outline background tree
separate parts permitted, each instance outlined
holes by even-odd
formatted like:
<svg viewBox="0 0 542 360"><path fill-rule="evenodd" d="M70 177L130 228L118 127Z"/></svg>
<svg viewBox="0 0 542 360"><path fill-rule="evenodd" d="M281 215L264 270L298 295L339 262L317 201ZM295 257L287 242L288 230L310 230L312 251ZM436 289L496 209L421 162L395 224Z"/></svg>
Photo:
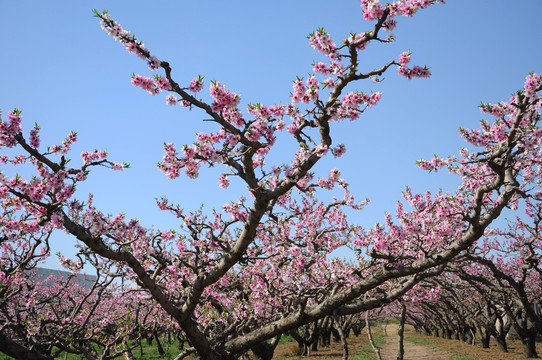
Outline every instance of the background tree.
<svg viewBox="0 0 542 360"><path fill-rule="evenodd" d="M196 97L203 85L203 78L196 77L184 87L173 79L170 65L152 55L147 48L106 13L98 13L103 27L129 50L145 60L151 69L163 69L164 75L153 79L135 74L131 83L153 94L169 90L166 102L201 110L218 126L215 133L198 133L195 144L185 146L181 152L172 144L164 144L165 156L159 167L171 178L178 177L183 168L189 177L197 177L201 165L227 165L227 170L219 179L219 185L226 188L230 177L236 176L246 183L252 204L245 197L224 206L223 213L217 212L207 218L202 211L188 213L165 199L158 201L159 208L173 212L183 223L182 233L145 228L137 221L104 214L89 199L86 203L72 199L76 184L85 180L91 166L101 165L121 169L127 166L107 160L107 153L99 151L83 152L83 166L71 168L65 156L76 136L72 133L63 144L40 151L37 133L28 140L21 133L19 112L14 110L2 124L2 143L9 147L19 146L28 154L16 161L32 164L37 172L35 179L13 178L6 181L3 189L7 211L20 211L37 225L62 228L84 243L81 259L95 258L95 265L116 267L122 276L137 283L181 327L197 354L208 359L234 357L267 339L335 313L341 315L356 313L392 302L421 281L442 271L446 263L475 243L506 206L513 204L528 190L535 178L520 178L537 160L536 149L525 149L523 144L537 140L540 76L529 76L523 92L518 92L509 104L500 104L498 111L488 104L482 108L500 118L492 124L484 122L481 131L462 131L467 141L482 148L478 154L463 150L461 159L420 161L420 167L433 170L446 165L464 180L456 194L416 195L407 190L404 197L413 210L397 209L398 225L388 216L385 224L363 234L342 225L333 230L346 238L353 236L352 245L370 257L349 273L353 276L350 284L329 295L313 294L302 288L278 318L248 326L243 332L230 332L227 338L221 338L218 329L198 320L211 309L222 310L225 317L240 308L227 303L221 291L248 267L265 258L272 261L267 267L259 265L260 270L273 267L273 247L285 246L297 267L304 269L318 263L318 254L308 262L295 242L308 237L313 243L305 250L318 253L320 239L332 241L323 223L305 230L306 234L293 234L292 214L300 219L311 215L300 210L314 209L309 200L316 188L342 187L345 191L343 200L319 207L324 215L338 216L341 205L360 209L363 204L355 204L337 169L315 180L311 170L328 151L339 157L345 150L341 144L332 147L331 128L334 122L356 118L380 99L380 93L347 92L346 87L357 81L379 76L394 66L406 78L429 76L427 67L409 66L410 56L407 52L379 67L361 73L358 55L370 42L390 42L393 36L381 37L381 33L393 30L396 15L412 16L416 10L431 5L431 0L390 3L385 7L377 2L362 2L365 18L376 22L370 33L353 34L339 47L322 28L310 35L311 44L327 58L326 62L315 62L312 76L294 81L292 103L285 105L250 104L245 115L239 108L240 96L216 81L211 81L209 101ZM285 129L297 142L297 151L289 163L270 166L267 162L278 135Z"/></svg>

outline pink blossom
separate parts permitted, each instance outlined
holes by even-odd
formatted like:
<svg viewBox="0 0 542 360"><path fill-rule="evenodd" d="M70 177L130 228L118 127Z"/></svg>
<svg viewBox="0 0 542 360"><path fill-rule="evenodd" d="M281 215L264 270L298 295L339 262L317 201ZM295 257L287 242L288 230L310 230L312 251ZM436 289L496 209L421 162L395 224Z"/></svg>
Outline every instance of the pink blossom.
<svg viewBox="0 0 542 360"><path fill-rule="evenodd" d="M288 133L293 134L297 131L297 126L294 124L290 124L289 126L288 124L287 131Z"/></svg>
<svg viewBox="0 0 542 360"><path fill-rule="evenodd" d="M536 91L541 85L542 87L542 75L534 74L536 73L530 73L526 78L526 80L524 86L525 95L530 98L535 98L536 96Z"/></svg>
<svg viewBox="0 0 542 360"><path fill-rule="evenodd" d="M346 147L343 143L339 144L334 148L333 147L332 152L334 156L335 157L339 157L343 155L346 151Z"/></svg>
<svg viewBox="0 0 542 360"><path fill-rule="evenodd" d="M317 50L327 56L331 59L335 59L339 57L339 53L335 44L327 32L323 28L319 28L318 30L314 32L309 35L309 41L313 48Z"/></svg>
<svg viewBox="0 0 542 360"><path fill-rule="evenodd" d="M364 19L369 21L378 19L380 17L384 14L384 8L381 3L377 0L361 0L361 5L363 9L363 15Z"/></svg>
<svg viewBox="0 0 542 360"><path fill-rule="evenodd" d="M224 189L228 187L229 185L229 181L228 177L223 174L219 177L219 187Z"/></svg>
<svg viewBox="0 0 542 360"><path fill-rule="evenodd" d="M366 39L366 35L368 35L364 32L357 34L351 34L348 39L348 42L352 44L356 44L356 50L360 51L365 49L370 42L370 40Z"/></svg>
<svg viewBox="0 0 542 360"><path fill-rule="evenodd" d="M147 59L147 61L148 65L150 70L154 70L159 68L160 64L160 60L157 57L153 56Z"/></svg>
<svg viewBox="0 0 542 360"><path fill-rule="evenodd" d="M163 90L171 90L171 85L168 79L164 77L158 76L156 77L155 78L154 83L155 87L160 89Z"/></svg>
<svg viewBox="0 0 542 360"><path fill-rule="evenodd" d="M155 85L154 81L150 78L139 75L134 75L133 74L131 84L137 87L140 87L145 90L151 95L155 95L160 92L160 89Z"/></svg>
<svg viewBox="0 0 542 360"><path fill-rule="evenodd" d="M191 80L188 90L194 93L196 93L202 90L204 85L203 77L202 76L198 76L198 78L193 78L195 79Z"/></svg>
<svg viewBox="0 0 542 360"><path fill-rule="evenodd" d="M34 128L31 130L30 135L30 145L35 148L39 148L40 144L40 139L39 134L38 134L40 130L40 126L36 123Z"/></svg>
<svg viewBox="0 0 542 360"><path fill-rule="evenodd" d="M213 97L214 101L211 107L213 111L223 111L227 108L236 108L239 103L241 99L239 95L235 93L231 92L223 85L216 81L212 81L210 88L210 95Z"/></svg>
<svg viewBox="0 0 542 360"><path fill-rule="evenodd" d="M318 62L313 65L313 71L318 74L321 74L326 75L330 74L330 70L329 69L325 64L321 62Z"/></svg>
<svg viewBox="0 0 542 360"><path fill-rule="evenodd" d="M55 229L63 229L63 219L61 215L54 213L56 214L51 215L51 223Z"/></svg>
<svg viewBox="0 0 542 360"><path fill-rule="evenodd" d="M406 66L411 60L411 53L409 52L404 52L399 55L399 64L402 66Z"/></svg>
<svg viewBox="0 0 542 360"><path fill-rule="evenodd" d="M170 105L172 106L177 104L178 100L176 96L172 94L168 94L170 95L167 95L165 99L166 99L166 104Z"/></svg>

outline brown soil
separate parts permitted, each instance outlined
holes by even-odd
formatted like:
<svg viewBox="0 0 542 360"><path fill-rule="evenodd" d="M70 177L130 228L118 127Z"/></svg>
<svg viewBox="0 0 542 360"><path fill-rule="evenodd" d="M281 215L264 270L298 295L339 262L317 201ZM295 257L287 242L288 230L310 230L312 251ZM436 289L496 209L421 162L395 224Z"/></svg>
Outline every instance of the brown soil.
<svg viewBox="0 0 542 360"><path fill-rule="evenodd" d="M448 360L453 354L439 348L435 347L434 348L418 344L408 341L404 341L404 360L425 360L429 359L436 360ZM396 360L399 348L397 331L399 326L395 324L391 324L386 326L387 337L385 337L386 343L381 350L382 360ZM410 332L405 332L405 336L411 336Z"/></svg>
<svg viewBox="0 0 542 360"><path fill-rule="evenodd" d="M473 345L460 341L437 338L415 333L411 327L407 327L405 333L405 337L418 338L431 343L431 346L426 346L413 343L409 341L404 341L405 351L405 360L447 360L456 355L466 355L477 360L523 360L522 347L520 340L508 341L509 353L500 352L493 341L489 349L482 349L479 344ZM395 360L397 355L398 346L397 337L397 325L391 324L383 328L374 330L383 332L384 330L389 335L385 337L386 342L381 350L382 360ZM333 343L329 348L321 348L317 351L310 354L309 358L313 358L316 360L338 360L342 359L342 344L338 343ZM307 360L307 356L298 356L294 355L298 345L294 342L277 345L273 359L276 360L280 359L295 360ZM369 344L366 332L358 337L352 337L348 339L348 343L350 355L349 360L362 349ZM542 344L538 344L537 349L539 355L542 355Z"/></svg>
<svg viewBox="0 0 542 360"><path fill-rule="evenodd" d="M311 352L310 357L302 356L293 356L299 350L296 342L291 342L289 343L279 344L275 350L273 360L283 359L294 360L307 360L307 358L314 358L315 360L342 359L343 354L342 343L332 343L331 346L324 348L320 348L315 352ZM358 337L351 337L347 340L350 356L350 358L366 346L370 344L367 335L363 334Z"/></svg>

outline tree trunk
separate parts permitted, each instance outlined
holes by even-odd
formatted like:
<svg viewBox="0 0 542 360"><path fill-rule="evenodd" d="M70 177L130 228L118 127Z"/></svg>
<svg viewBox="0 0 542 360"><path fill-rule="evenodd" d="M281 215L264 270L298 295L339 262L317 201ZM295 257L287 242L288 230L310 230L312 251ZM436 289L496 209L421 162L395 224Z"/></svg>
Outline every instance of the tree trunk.
<svg viewBox="0 0 542 360"><path fill-rule="evenodd" d="M340 335L338 331L334 325L330 330L333 337L333 341L335 342L339 342L340 340Z"/></svg>
<svg viewBox="0 0 542 360"><path fill-rule="evenodd" d="M508 350L506 340L506 334L504 334L502 333L495 337L498 349L503 352L508 352Z"/></svg>
<svg viewBox="0 0 542 360"><path fill-rule="evenodd" d="M339 333L340 337L343 347L343 360L348 360L349 355L348 346L345 333L344 332L341 325L340 324L337 316L333 314L332 320Z"/></svg>
<svg viewBox="0 0 542 360"><path fill-rule="evenodd" d="M368 337L371 345L376 355L378 360L382 360L381 354L380 353L380 349L375 345L371 330L371 328L368 316L369 315L369 311L366 311L365 318L367 329Z"/></svg>
<svg viewBox="0 0 542 360"><path fill-rule="evenodd" d="M291 330L290 332L289 330L289 335L292 336L297 343L300 348L303 347L304 347L304 338L300 336L297 332L297 330Z"/></svg>
<svg viewBox="0 0 542 360"><path fill-rule="evenodd" d="M126 352L125 350L124 356L125 360L135 360L135 357L134 357L132 352L127 342L125 340L123 343L123 347L124 345Z"/></svg>
<svg viewBox="0 0 542 360"><path fill-rule="evenodd" d="M491 334L488 330L484 331L483 329L480 329L480 336L481 344L482 348L489 348L490 346L490 342Z"/></svg>
<svg viewBox="0 0 542 360"><path fill-rule="evenodd" d="M528 321L524 318L517 317L520 318L514 323L514 327L522 342L523 348L523 353L526 358L539 358L536 350L536 343L535 341L537 333L536 329L533 327L529 327Z"/></svg>
<svg viewBox="0 0 542 360"><path fill-rule="evenodd" d="M165 352L163 348L159 338L158 333L157 331L153 331L153 335L154 339L156 342L158 354L161 356L164 356L165 354Z"/></svg>
<svg viewBox="0 0 542 360"><path fill-rule="evenodd" d="M326 347L330 346L331 340L331 331L330 327L326 327L326 329L323 329L321 333L320 339L320 343L321 347Z"/></svg>
<svg viewBox="0 0 542 360"><path fill-rule="evenodd" d="M521 339L523 347L523 352L525 357L528 358L539 358L537 353L536 348L535 336L531 336L531 334L528 334L530 335Z"/></svg>
<svg viewBox="0 0 542 360"><path fill-rule="evenodd" d="M271 360L273 356L275 347L273 347L265 341L251 347L251 349L256 359L261 360Z"/></svg>
<svg viewBox="0 0 542 360"><path fill-rule="evenodd" d="M357 325L358 324L352 326L352 330L354 333L354 334L356 337L360 335L363 328L363 326Z"/></svg>
<svg viewBox="0 0 542 360"><path fill-rule="evenodd" d="M0 351L7 355L12 357L18 360L54 360L51 356L44 355L36 351L31 350L20 344L19 344L5 336L4 334L0 334Z"/></svg>
<svg viewBox="0 0 542 360"><path fill-rule="evenodd" d="M399 326L398 333L399 348L397 356L397 360L403 360L404 358L404 328L406 320L406 306L402 302L400 303L401 307L401 313Z"/></svg>

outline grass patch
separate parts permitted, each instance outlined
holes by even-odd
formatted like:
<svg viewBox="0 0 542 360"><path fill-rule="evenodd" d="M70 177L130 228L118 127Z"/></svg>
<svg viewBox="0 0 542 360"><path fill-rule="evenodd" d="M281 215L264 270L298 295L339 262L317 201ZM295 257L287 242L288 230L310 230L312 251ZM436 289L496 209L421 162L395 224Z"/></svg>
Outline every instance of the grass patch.
<svg viewBox="0 0 542 360"><path fill-rule="evenodd" d="M408 341L415 344L424 346L429 347L435 349L439 349L450 352L454 352L452 350L441 346L439 346L426 339L419 338L413 337L405 337L404 341ZM462 354L458 353L454 355L453 355L448 359L450 360L476 360L475 358Z"/></svg>
<svg viewBox="0 0 542 360"><path fill-rule="evenodd" d="M351 359L353 360L377 360L377 358L371 345L370 343L363 348L362 347L361 351L354 355L355 356ZM382 334L380 334L376 336L375 335L374 340L375 346L379 349L381 349L385 342L385 341Z"/></svg>
<svg viewBox="0 0 542 360"><path fill-rule="evenodd" d="M476 360L475 358L465 355L461 354L457 354L450 357L449 360Z"/></svg>
<svg viewBox="0 0 542 360"><path fill-rule="evenodd" d="M140 360L173 360L182 350L177 349L177 342L170 344L168 349L166 349L165 340L163 343L163 349L165 353L163 356L159 355L157 346L156 346L154 340L152 345L143 344L143 354L142 356L139 346L132 350L132 353L135 359ZM68 360L82 360L87 359L80 355L72 355L68 355ZM55 359L64 360L64 353L61 355ZM123 354L116 359L124 359Z"/></svg>
<svg viewBox="0 0 542 360"><path fill-rule="evenodd" d="M279 345L280 344L291 342L294 342L295 340L294 338L288 335L282 335L279 341Z"/></svg>
<svg viewBox="0 0 542 360"><path fill-rule="evenodd" d="M165 353L164 357L159 355L157 347L154 341L152 345L147 345L146 342L143 346L143 357L141 354L139 347L135 348L132 352L135 359L140 360L172 360L182 351L177 349L178 342L175 341L173 344L170 344L168 349L166 349L165 341L163 341L163 345ZM78 355L68 354L67 360L82 360L86 359L83 355ZM0 360L12 360L15 359L2 353L0 353ZM54 359L61 360L65 360L65 353L61 353L61 354ZM116 358L119 359L125 358L122 355Z"/></svg>
<svg viewBox="0 0 542 360"><path fill-rule="evenodd" d="M405 337L404 340L419 345L427 346L435 348L437 346L425 339L418 338L412 337Z"/></svg>

